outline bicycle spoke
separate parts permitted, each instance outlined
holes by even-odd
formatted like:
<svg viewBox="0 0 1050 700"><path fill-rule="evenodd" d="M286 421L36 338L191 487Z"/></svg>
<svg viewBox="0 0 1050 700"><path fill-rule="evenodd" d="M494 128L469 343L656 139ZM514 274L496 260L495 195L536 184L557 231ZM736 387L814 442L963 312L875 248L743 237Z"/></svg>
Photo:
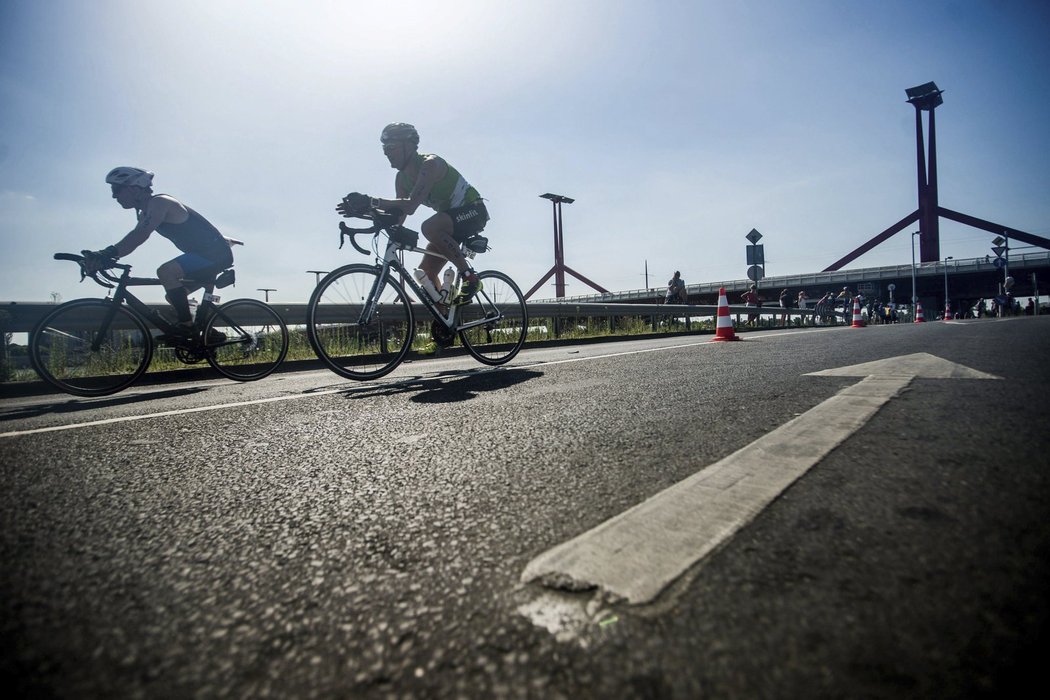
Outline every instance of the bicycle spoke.
<svg viewBox="0 0 1050 700"><path fill-rule="evenodd" d="M463 306L459 313L459 336L465 348L479 361L486 364L495 365L506 363L518 353L524 343L528 330L528 315L524 298L516 284L505 274L495 271L477 273L482 282L482 289L471 303Z"/></svg>
<svg viewBox="0 0 1050 700"><path fill-rule="evenodd" d="M113 308L112 302L94 299L82 299L61 305L39 323L31 338L31 361L38 374L44 379L61 390L80 396L100 396L114 393L128 386L146 371L152 357L152 340L146 327L140 318L124 306ZM112 320L103 328L112 313Z"/></svg>
<svg viewBox="0 0 1050 700"><path fill-rule="evenodd" d="M411 308L403 289L392 279L387 279L378 294L372 298L378 277L378 269L367 265L349 265L332 272L322 280L312 295L307 312L307 328L310 341L319 358L336 373L351 379L374 379L389 373L401 362L410 347L413 335L413 318ZM370 307L369 301L375 302L367 319L362 316Z"/></svg>
<svg viewBox="0 0 1050 700"><path fill-rule="evenodd" d="M239 299L227 303L218 308L209 320L204 333L204 341L208 362L218 371L229 378L240 381L252 381L267 376L279 366L286 356L289 342L287 328L277 312L262 302L250 299Z"/></svg>

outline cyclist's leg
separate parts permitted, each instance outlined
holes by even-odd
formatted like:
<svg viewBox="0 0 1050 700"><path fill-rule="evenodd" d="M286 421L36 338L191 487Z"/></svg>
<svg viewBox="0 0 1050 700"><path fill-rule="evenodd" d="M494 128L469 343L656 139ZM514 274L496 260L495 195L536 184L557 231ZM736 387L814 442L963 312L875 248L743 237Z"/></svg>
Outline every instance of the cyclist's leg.
<svg viewBox="0 0 1050 700"><path fill-rule="evenodd" d="M460 243L483 231L489 219L488 213L483 201L479 200L450 210L446 213L453 225L452 236L454 243L456 257L462 260L465 267L459 267L463 283L460 288L459 293L453 303L458 305L469 303L474 296L483 288L483 284L473 269L460 252Z"/></svg>
<svg viewBox="0 0 1050 700"><path fill-rule="evenodd" d="M165 298L174 309L177 323L188 333L192 322L192 316L188 301L188 290L184 287L182 280L188 273L184 268L182 264L189 253L178 257L163 264L157 270L157 275L165 290Z"/></svg>
<svg viewBox="0 0 1050 700"><path fill-rule="evenodd" d="M459 245L454 236L453 219L446 212L438 212L423 222L421 232L428 242L427 249L438 253L449 259L461 273L468 269L469 265L459 250ZM440 258L424 255L420 266L437 288L441 288L440 272L445 262Z"/></svg>
<svg viewBox="0 0 1050 700"><path fill-rule="evenodd" d="M219 272L230 265L232 261L219 262L195 253L185 253L165 263L157 270L157 274L165 290L165 297L175 310L178 323L188 335L192 333L193 318L189 303L189 294L203 287Z"/></svg>

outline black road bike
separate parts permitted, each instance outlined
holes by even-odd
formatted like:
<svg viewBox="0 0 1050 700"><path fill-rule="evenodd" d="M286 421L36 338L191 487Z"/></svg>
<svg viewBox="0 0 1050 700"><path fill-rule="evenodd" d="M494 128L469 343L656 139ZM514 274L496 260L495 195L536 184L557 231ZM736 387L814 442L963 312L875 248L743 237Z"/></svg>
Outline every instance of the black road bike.
<svg viewBox="0 0 1050 700"><path fill-rule="evenodd" d="M425 309L434 321L418 335L431 337L441 346L451 345L457 337L465 348L476 360L489 365L501 365L511 360L523 346L529 328L526 301L515 282L504 273L493 270L477 272L483 288L468 304L453 305L459 282L453 281L452 288L443 290L447 304L432 298L404 267L403 252L421 253L448 261L446 256L416 247L419 234L398 224L399 215L373 208L357 217L372 221L372 227L355 229L340 221L340 249L348 238L354 248L363 254L375 257L375 264L351 264L336 269L320 280L309 301L307 312L307 330L310 343L320 359L334 372L349 379L366 380L382 377L395 369L404 359L417 335L416 313ZM461 250L468 259L488 250L488 239L476 234L461 243ZM373 235L371 251L357 243L355 235ZM418 298L419 304L411 303L406 287ZM383 237L386 241L384 251L379 252Z"/></svg>
<svg viewBox="0 0 1050 700"><path fill-rule="evenodd" d="M82 279L89 277L102 286L114 290L106 299L84 298L59 305L37 324L30 337L30 359L35 370L43 379L69 394L90 397L114 394L135 382L149 367L157 341L147 327L150 323L162 331L161 341L170 346L175 358L186 365L206 362L227 378L249 382L270 375L287 355L289 340L288 330L280 315L265 303L252 299L237 299L221 305L213 290L232 284L233 269L192 282L203 287L204 293L195 315L193 332L189 335L129 291L128 287L161 285L158 279L131 277L131 266L109 260L103 269L91 272L83 255L57 253L53 258L79 263ZM109 270L121 270L119 276Z"/></svg>

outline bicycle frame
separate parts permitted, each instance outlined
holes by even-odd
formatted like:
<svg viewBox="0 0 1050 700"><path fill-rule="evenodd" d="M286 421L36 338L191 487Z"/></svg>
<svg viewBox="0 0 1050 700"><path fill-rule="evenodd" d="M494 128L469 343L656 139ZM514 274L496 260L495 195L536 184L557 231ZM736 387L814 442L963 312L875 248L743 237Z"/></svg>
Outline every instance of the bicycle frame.
<svg viewBox="0 0 1050 700"><path fill-rule="evenodd" d="M437 252L389 240L384 254L377 266L380 271L372 288L358 321L359 325L368 325L377 309L379 298L379 292L389 279L391 270L397 272L410 289L434 318L443 324L448 330L456 332L487 324L502 318L500 314L489 316L462 324L456 324L458 306L450 304L446 316L427 292L418 284L402 263L398 255L400 251L416 252L450 262L448 257Z"/></svg>
<svg viewBox="0 0 1050 700"><path fill-rule="evenodd" d="M106 278L116 283L115 290L109 300L112 305L111 309L107 312L91 345L92 351L98 351L102 340L108 331L120 305L124 302L144 319L165 333L170 334L178 333L178 329L158 312L134 295L128 288L135 286L159 286L163 283L158 279L130 277L131 267L121 265L122 273L119 278L100 272ZM194 320L195 325L201 326L201 322L217 310L215 303L219 299L213 295L214 284L205 285L202 301L198 306Z"/></svg>

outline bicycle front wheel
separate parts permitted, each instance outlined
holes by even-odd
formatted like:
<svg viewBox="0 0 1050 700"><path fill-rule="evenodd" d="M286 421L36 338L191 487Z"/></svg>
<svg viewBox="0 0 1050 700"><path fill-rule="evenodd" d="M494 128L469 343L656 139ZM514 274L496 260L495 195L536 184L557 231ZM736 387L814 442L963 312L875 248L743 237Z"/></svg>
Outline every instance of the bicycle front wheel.
<svg viewBox="0 0 1050 700"><path fill-rule="evenodd" d="M344 377L357 380L374 379L388 374L404 359L413 339L413 316L410 303L402 287L392 278L388 277L379 290L379 268L363 264L353 264L335 270L322 279L312 294L307 311L307 331L309 340L318 357L334 372Z"/></svg>
<svg viewBox="0 0 1050 700"><path fill-rule="evenodd" d="M98 299L81 299L62 304L40 321L32 333L30 341L30 360L37 374L52 385L70 394L88 397L109 395L124 389L140 377L149 366L153 351L152 337L142 319L125 306Z"/></svg>
<svg viewBox="0 0 1050 700"><path fill-rule="evenodd" d="M483 286L471 303L461 307L458 313L459 338L472 357L485 364L498 365L508 362L519 352L525 341L528 330L528 314L524 296L510 277L498 271L484 271L477 274Z"/></svg>
<svg viewBox="0 0 1050 700"><path fill-rule="evenodd" d="M208 363L226 377L238 381L251 381L260 379L272 373L283 361L288 351L289 339L287 327L277 312L265 303L251 299L237 299L222 305L215 309L205 328L204 339Z"/></svg>

